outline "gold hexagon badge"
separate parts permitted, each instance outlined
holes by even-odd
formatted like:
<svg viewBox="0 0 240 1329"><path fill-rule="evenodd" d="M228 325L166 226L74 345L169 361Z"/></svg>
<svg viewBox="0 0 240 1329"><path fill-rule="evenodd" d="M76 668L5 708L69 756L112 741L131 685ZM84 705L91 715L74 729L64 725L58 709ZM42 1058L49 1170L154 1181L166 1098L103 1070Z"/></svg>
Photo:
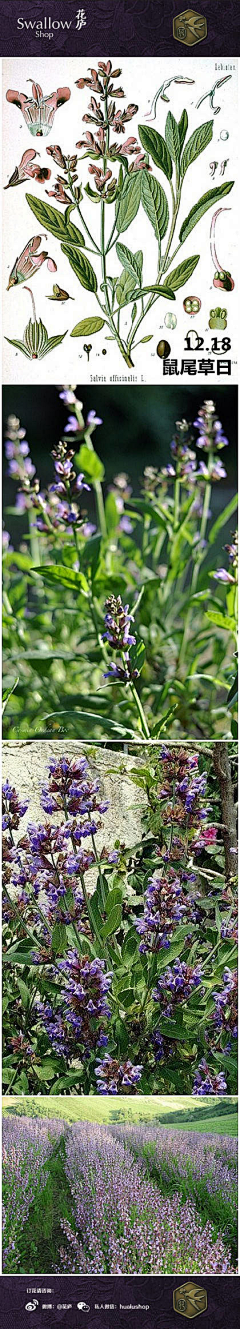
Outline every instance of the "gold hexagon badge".
<svg viewBox="0 0 240 1329"><path fill-rule="evenodd" d="M173 1305L176 1312L188 1318L192 1318L204 1312L207 1308L207 1292L201 1287L191 1282L188 1282L176 1288L173 1294Z"/></svg>
<svg viewBox="0 0 240 1329"><path fill-rule="evenodd" d="M207 21L205 17L197 12L190 9L187 10L176 16L173 21L173 35L175 39L184 44L190 46L200 42L207 37Z"/></svg>

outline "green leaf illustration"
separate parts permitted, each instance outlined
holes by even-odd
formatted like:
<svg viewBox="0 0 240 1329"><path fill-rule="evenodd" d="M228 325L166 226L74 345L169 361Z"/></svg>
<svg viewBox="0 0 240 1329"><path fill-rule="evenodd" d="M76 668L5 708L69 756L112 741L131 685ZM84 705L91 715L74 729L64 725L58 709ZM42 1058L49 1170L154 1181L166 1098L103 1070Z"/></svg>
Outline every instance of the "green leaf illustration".
<svg viewBox="0 0 240 1329"><path fill-rule="evenodd" d="M45 200L37 199L29 194L26 194L26 199L30 207L40 224L42 226L49 231L60 240L69 236L69 241L83 247L85 243L84 236L70 219L71 206L67 208L64 215L58 212L55 208L48 204Z"/></svg>
<svg viewBox="0 0 240 1329"><path fill-rule="evenodd" d="M89 183L89 181L85 187L84 185L84 191L87 195L87 196L91 198L91 201L95 203L100 204L101 200L101 198L100 194L93 190Z"/></svg>
<svg viewBox="0 0 240 1329"><path fill-rule="evenodd" d="M40 359L53 350L58 345L62 342L67 334L67 329L66 332L63 334L56 335L49 338L46 345L40 353L39 356Z"/></svg>
<svg viewBox="0 0 240 1329"><path fill-rule="evenodd" d="M140 298L146 294L153 293L159 296L163 296L169 299L175 300L175 296L173 290L164 285L165 286L160 286L156 284L150 284L136 291L134 289L134 301Z"/></svg>
<svg viewBox="0 0 240 1329"><path fill-rule="evenodd" d="M183 261L177 268L167 275L166 282L168 289L176 290L180 288L192 275L198 262L199 262L200 255L199 254Z"/></svg>
<svg viewBox="0 0 240 1329"><path fill-rule="evenodd" d="M76 225L72 221L68 221L66 228L66 232L69 237L70 241L78 246L85 247L85 242L84 235L80 231Z"/></svg>
<svg viewBox="0 0 240 1329"><path fill-rule="evenodd" d="M178 125L180 145L180 151L182 151L183 146L185 139L188 127L188 117L186 109L184 109L180 118Z"/></svg>
<svg viewBox="0 0 240 1329"><path fill-rule="evenodd" d="M143 252L140 250L133 254L128 247L117 241L116 250L119 261L129 274L137 277L139 282L141 282L143 261Z"/></svg>
<svg viewBox="0 0 240 1329"><path fill-rule="evenodd" d="M142 200L143 206L152 225L158 242L164 237L167 229L169 218L169 212L167 199L164 191L156 178L144 171L142 174Z"/></svg>
<svg viewBox="0 0 240 1329"><path fill-rule="evenodd" d="M117 202L116 221L116 225L119 233L125 231L134 219L138 211L141 197L141 172L138 172L129 179L129 177L125 180L119 206Z"/></svg>
<svg viewBox="0 0 240 1329"><path fill-rule="evenodd" d="M70 265L73 269L78 279L83 287L88 290L95 293L97 289L97 279L92 266L85 254L68 244L61 243L62 252L66 255L69 260Z"/></svg>
<svg viewBox="0 0 240 1329"><path fill-rule="evenodd" d="M131 300L136 284L137 276L134 274L129 273L125 268L120 276L116 286L116 294L117 302L121 308Z"/></svg>
<svg viewBox="0 0 240 1329"><path fill-rule="evenodd" d="M101 330L104 325L105 320L99 317L94 317L85 319L76 324L70 335L73 337L82 336L87 336L92 335L96 333Z"/></svg>
<svg viewBox="0 0 240 1329"><path fill-rule="evenodd" d="M166 144L171 157L175 163L179 163L180 153L180 141L179 130L177 122L171 112L168 112L166 121L165 132Z"/></svg>
<svg viewBox="0 0 240 1329"><path fill-rule="evenodd" d="M26 200L41 226L44 230L48 230L57 238L61 241L66 234L65 218L58 211L43 200L35 198L29 194L26 194Z"/></svg>
<svg viewBox="0 0 240 1329"><path fill-rule="evenodd" d="M31 358L30 354L23 342L16 339L11 339L5 336L5 340L10 344L14 346L22 352L27 358Z"/></svg>
<svg viewBox="0 0 240 1329"><path fill-rule="evenodd" d="M210 142L213 136L213 120L204 123L195 130L186 144L183 154L181 164L181 175L183 178L188 168L196 159Z"/></svg>
<svg viewBox="0 0 240 1329"><path fill-rule="evenodd" d="M171 157L164 139L158 131L154 128L149 126L139 125L138 127L138 131L141 143L143 147L149 154L157 167L163 171L167 179L170 181L172 176L172 164Z"/></svg>
<svg viewBox="0 0 240 1329"><path fill-rule="evenodd" d="M219 200L230 192L233 186L234 181L227 183L210 190L200 198L190 211L187 217L182 224L179 235L180 243L183 243L194 227L199 221L204 214L210 207L215 205Z"/></svg>

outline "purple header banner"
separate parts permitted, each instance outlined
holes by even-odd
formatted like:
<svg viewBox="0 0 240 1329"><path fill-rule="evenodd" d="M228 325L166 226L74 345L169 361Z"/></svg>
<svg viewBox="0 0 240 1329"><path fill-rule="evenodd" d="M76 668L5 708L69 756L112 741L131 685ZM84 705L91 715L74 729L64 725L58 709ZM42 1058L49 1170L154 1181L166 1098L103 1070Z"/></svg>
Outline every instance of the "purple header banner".
<svg viewBox="0 0 240 1329"><path fill-rule="evenodd" d="M225 1329L229 1323L232 1329L238 1329L239 1287L238 1278L189 1276L182 1273L181 1277L94 1277L33 1275L12 1277L3 1276L0 1283L1 1317L2 1329L36 1329L86 1329L115 1329L116 1322L118 1329L189 1329L189 1308L195 1324L200 1313L202 1329ZM187 1303L187 1315L183 1314L186 1298L190 1299Z"/></svg>
<svg viewBox="0 0 240 1329"><path fill-rule="evenodd" d="M238 56L240 44L240 9L239 0L196 0L192 7L181 4L181 0L85 0L85 4L78 6L78 0L0 0L1 40L1 55L22 56L41 55L73 55L164 56L188 56L192 59L196 56Z"/></svg>

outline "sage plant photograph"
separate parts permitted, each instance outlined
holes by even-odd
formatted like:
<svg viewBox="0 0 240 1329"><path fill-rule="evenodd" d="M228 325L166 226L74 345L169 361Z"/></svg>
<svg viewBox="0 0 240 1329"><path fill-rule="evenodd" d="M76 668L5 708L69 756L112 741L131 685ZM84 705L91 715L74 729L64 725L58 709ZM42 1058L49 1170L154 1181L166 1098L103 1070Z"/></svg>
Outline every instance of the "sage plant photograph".
<svg viewBox="0 0 240 1329"><path fill-rule="evenodd" d="M11 739L56 736L124 741L195 736L198 740L237 736L236 683L237 546L236 527L237 489L237 388L217 386L213 393L193 387L169 387L84 389L5 387L3 402L4 425L3 644L4 672L4 736Z"/></svg>
<svg viewBox="0 0 240 1329"><path fill-rule="evenodd" d="M3 1099L3 1269L5 1273L118 1274L237 1274L237 1099L213 1097L204 1106L186 1097L138 1099L121 1097L116 1108L109 1097L99 1102L90 1098L32 1097Z"/></svg>
<svg viewBox="0 0 240 1329"><path fill-rule="evenodd" d="M237 748L234 742L159 744L132 748L125 752L60 740L4 743L3 815L3 1022L3 1089L11 1096L34 1093L110 1096L124 1095L189 1094L197 1099L237 1092Z"/></svg>

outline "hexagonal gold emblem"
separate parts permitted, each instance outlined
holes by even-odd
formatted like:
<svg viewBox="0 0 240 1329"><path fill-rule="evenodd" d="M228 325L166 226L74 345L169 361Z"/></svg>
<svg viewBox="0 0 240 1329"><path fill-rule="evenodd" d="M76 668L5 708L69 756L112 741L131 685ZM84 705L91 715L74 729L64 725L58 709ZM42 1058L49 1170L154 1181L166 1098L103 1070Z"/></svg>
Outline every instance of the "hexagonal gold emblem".
<svg viewBox="0 0 240 1329"><path fill-rule="evenodd" d="M187 9L173 19L173 35L176 40L189 46L193 45L202 41L207 35L207 22L206 17L191 9Z"/></svg>
<svg viewBox="0 0 240 1329"><path fill-rule="evenodd" d="M186 1283L176 1288L173 1294L173 1307L176 1312L188 1318L192 1318L204 1312L207 1308L207 1292L201 1287L189 1281Z"/></svg>

